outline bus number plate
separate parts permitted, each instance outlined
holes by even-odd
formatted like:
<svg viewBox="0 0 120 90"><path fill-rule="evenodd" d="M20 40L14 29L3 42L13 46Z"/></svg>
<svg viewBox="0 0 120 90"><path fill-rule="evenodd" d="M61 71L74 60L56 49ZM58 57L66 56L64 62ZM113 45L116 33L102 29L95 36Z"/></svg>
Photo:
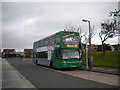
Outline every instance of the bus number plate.
<svg viewBox="0 0 120 90"><path fill-rule="evenodd" d="M70 66L73 67L77 67L75 66Z"/></svg>

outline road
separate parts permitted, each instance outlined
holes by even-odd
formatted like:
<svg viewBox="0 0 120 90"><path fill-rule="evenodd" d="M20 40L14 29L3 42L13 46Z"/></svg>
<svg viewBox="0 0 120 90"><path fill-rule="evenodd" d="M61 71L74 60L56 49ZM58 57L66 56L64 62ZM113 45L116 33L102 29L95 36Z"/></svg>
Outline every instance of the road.
<svg viewBox="0 0 120 90"><path fill-rule="evenodd" d="M37 88L117 88L114 86L110 85L94 81L85 79L78 77L77 77L70 75L64 73L56 72L56 70L49 69L48 67L44 67L33 64L31 60L24 60L16 58L13 58L9 59L5 59L13 66L28 80ZM4 79L4 74L3 77ZM4 83L3 84L4 86Z"/></svg>
<svg viewBox="0 0 120 90"><path fill-rule="evenodd" d="M2 59L0 57L0 90L2 89Z"/></svg>

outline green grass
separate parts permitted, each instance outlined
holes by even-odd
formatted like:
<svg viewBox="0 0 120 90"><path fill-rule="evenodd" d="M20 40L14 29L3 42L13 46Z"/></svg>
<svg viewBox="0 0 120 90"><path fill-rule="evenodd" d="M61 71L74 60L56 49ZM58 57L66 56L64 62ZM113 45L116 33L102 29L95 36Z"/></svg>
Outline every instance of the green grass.
<svg viewBox="0 0 120 90"><path fill-rule="evenodd" d="M104 55L102 52L92 52L93 60L92 65L97 66L107 67L120 68L120 65L118 65L118 59L119 61L118 57L120 57L118 55L119 51L106 51ZM83 55L83 62L85 65L85 52ZM119 53L119 55L120 55L120 54Z"/></svg>

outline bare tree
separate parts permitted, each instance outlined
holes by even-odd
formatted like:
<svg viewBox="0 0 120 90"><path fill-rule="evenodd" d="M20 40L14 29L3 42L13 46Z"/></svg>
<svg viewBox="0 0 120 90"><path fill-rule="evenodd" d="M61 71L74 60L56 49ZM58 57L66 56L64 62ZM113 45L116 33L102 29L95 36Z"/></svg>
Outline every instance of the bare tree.
<svg viewBox="0 0 120 90"><path fill-rule="evenodd" d="M88 32L84 32L84 34L81 30L81 26L77 27L76 27L72 25L71 24L71 23L67 24L66 23L66 28L63 30L68 31L72 31L79 32L81 40L83 40L82 44L83 43L86 42L87 38L88 38L87 33ZM91 38L93 38L93 37L96 33L94 31L94 25L91 29Z"/></svg>
<svg viewBox="0 0 120 90"><path fill-rule="evenodd" d="M110 12L110 17L113 17L113 20L112 21L108 20L102 23L101 24L101 31L99 32L100 40L101 38L102 48L103 53L105 53L104 49L104 45L105 41L109 38L113 38L116 34L119 34L119 28L117 28L119 25L118 17L120 17L120 9L118 12L115 8L115 12Z"/></svg>
<svg viewBox="0 0 120 90"><path fill-rule="evenodd" d="M72 31L79 32L81 30L81 26L78 27L76 26L71 25L71 23L70 23L66 24L66 25L64 30L68 31Z"/></svg>
<svg viewBox="0 0 120 90"><path fill-rule="evenodd" d="M91 27L91 37L92 39L95 34L96 34L94 30L94 25L92 29Z"/></svg>

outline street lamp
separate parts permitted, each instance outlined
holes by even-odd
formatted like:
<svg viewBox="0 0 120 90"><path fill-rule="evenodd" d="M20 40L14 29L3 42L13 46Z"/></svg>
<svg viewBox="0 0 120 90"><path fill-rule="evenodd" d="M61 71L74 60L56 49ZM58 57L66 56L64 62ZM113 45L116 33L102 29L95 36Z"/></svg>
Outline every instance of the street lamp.
<svg viewBox="0 0 120 90"><path fill-rule="evenodd" d="M90 71L92 68L92 64L91 51L91 30L90 21L88 20L83 19L82 21L84 22L88 22L89 26L89 60L88 58L89 67Z"/></svg>

